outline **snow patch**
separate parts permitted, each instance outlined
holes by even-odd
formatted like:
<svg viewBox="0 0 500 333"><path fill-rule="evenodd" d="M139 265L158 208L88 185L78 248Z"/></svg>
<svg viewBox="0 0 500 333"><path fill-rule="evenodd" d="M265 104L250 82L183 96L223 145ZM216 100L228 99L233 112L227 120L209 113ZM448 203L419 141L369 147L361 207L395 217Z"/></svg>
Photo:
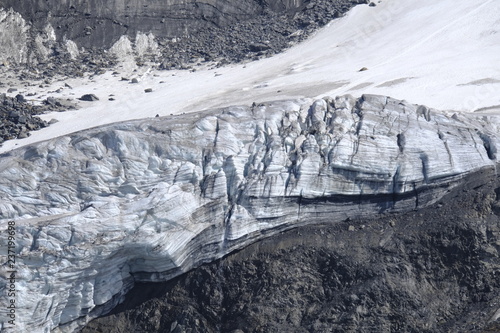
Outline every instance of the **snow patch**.
<svg viewBox="0 0 500 333"><path fill-rule="evenodd" d="M138 32L136 36L135 44L136 52L139 57L142 57L146 55L158 55L159 53L159 47L155 39L155 37L152 33L146 34L139 32Z"/></svg>
<svg viewBox="0 0 500 333"><path fill-rule="evenodd" d="M2 45L2 49L0 53L0 63L8 64L10 62L17 64L25 62L27 59L27 55L28 47L27 49L28 34L30 27L22 17L20 14L11 9L7 10L0 8L0 45Z"/></svg>
<svg viewBox="0 0 500 333"><path fill-rule="evenodd" d="M67 52L68 52L72 60L75 60L78 56L80 52L79 51L78 47L75 42L74 42L71 40L66 40L65 43Z"/></svg>

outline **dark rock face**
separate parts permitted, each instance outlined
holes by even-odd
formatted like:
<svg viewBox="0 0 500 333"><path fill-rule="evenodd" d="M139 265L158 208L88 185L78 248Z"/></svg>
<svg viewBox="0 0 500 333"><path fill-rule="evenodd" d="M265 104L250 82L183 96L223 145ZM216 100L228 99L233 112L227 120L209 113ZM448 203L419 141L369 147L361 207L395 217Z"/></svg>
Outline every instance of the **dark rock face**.
<svg viewBox="0 0 500 333"><path fill-rule="evenodd" d="M65 63L75 60L67 54L65 41L69 40L75 42L78 47L83 47L87 50L79 55L80 70L75 71L68 68L64 73L78 73L82 71L91 71L99 73L102 68L114 64L103 51L111 47L123 34L134 40L138 33L152 33L159 45L159 54L151 56L163 69L178 68L186 68L200 61L216 61L221 64L256 58L276 53L303 39L311 32L344 13L357 4L367 2L363 0L312 0L306 2L302 0L269 1L249 0L229 1L225 0L209 1L185 1L181 0L155 1L138 0L126 2L120 0L108 1L104 4L97 0L85 1L38 1L32 2L9 0L0 0L0 8L11 8L22 15L31 27L28 43L34 44L27 48L27 60L32 67L37 62L41 64L41 71L49 67L48 76L69 66ZM37 50L36 39L47 39L43 52ZM57 42L50 41L47 24L53 27ZM52 57L50 61L39 55L47 53Z"/></svg>
<svg viewBox="0 0 500 333"><path fill-rule="evenodd" d="M498 332L500 328L500 219L499 184L495 171L490 169L467 176L463 187L454 189L434 206L403 214L389 214L371 219L345 221L341 224L309 226L292 230L254 244L239 252L214 263L200 267L168 283L137 285L128 295L126 301L108 315L90 322L81 333L113 332L430 332Z"/></svg>
<svg viewBox="0 0 500 333"><path fill-rule="evenodd" d="M159 36L173 37L212 26L223 27L261 14L266 7L274 11L281 12L293 13L302 7L304 0L266 1L248 0L230 1L226 0L204 1L168 0L135 0L131 1L115 0L103 2L99 0L45 1L46 0L31 1L1 0L0 5L6 8L11 8L27 17L33 18L36 25L41 29L49 22L57 28L56 33L60 40L64 37L73 40L83 47L109 47L122 35L127 34L133 36L139 31L146 32L150 31Z"/></svg>

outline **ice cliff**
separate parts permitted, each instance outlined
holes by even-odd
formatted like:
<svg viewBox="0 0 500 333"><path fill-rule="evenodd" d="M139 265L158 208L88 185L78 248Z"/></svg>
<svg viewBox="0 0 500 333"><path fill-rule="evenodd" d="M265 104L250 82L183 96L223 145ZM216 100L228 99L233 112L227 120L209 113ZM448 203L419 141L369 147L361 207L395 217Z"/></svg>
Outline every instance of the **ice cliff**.
<svg viewBox="0 0 500 333"><path fill-rule="evenodd" d="M467 175L485 168L495 169L498 162L498 119L494 116L440 112L387 97L366 95L358 99L348 96L310 100L284 101L233 107L199 113L119 123L87 130L15 150L0 156L0 219L2 232L10 221L15 221L18 282L16 330L24 332L72 332L93 318L111 310L137 281L165 281L203 263L212 261L253 242L293 227L322 222L335 223L351 218L419 209L437 201ZM6 268L2 267L1 285L3 298L6 284ZM1 331L11 332L8 323L4 320ZM6 241L2 235L2 247Z"/></svg>

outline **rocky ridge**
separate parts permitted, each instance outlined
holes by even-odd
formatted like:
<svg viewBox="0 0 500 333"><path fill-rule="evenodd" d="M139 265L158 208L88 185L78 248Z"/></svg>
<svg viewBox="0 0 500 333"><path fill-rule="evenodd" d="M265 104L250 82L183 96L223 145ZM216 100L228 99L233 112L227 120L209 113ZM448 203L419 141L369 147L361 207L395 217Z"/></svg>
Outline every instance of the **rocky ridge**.
<svg viewBox="0 0 500 333"><path fill-rule="evenodd" d="M294 227L322 223L340 225L342 221L362 219L379 214L395 214L421 210L435 203L463 184L468 175L479 172L496 175L499 121L496 117L440 112L383 96L365 95L358 99L348 96L316 100L284 101L229 108L201 113L120 123L88 130L9 152L0 158L0 213L2 225L15 219L17 231L18 274L21 278L19 305L19 329L35 332L51 329L55 332L72 332L91 319L108 312L124 299L126 293L138 282L167 281L193 268L212 261L254 242Z"/></svg>

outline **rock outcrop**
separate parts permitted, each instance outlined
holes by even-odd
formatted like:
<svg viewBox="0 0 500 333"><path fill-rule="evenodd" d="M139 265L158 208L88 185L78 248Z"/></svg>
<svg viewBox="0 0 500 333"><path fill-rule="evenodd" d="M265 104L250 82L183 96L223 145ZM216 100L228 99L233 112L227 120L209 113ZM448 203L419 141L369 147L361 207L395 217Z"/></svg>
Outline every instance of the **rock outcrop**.
<svg viewBox="0 0 500 333"><path fill-rule="evenodd" d="M204 263L210 262L256 241L294 227L320 223L337 224L348 219L358 219L386 213L400 213L422 209L438 201L463 182L468 175L482 171L496 174L499 120L493 116L443 113L382 96L364 95L359 100L348 96L318 100L286 101L227 108L200 113L120 123L88 130L19 149L0 156L0 219L3 230L9 221L15 221L18 285L18 320L16 329L37 333L50 329L56 332L71 332L93 318L112 310L137 282L166 281ZM2 328L10 332L5 321ZM7 282L3 273L2 286Z"/></svg>

